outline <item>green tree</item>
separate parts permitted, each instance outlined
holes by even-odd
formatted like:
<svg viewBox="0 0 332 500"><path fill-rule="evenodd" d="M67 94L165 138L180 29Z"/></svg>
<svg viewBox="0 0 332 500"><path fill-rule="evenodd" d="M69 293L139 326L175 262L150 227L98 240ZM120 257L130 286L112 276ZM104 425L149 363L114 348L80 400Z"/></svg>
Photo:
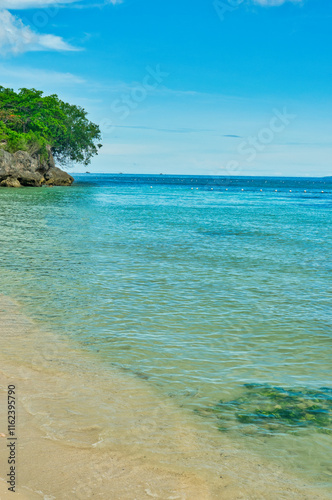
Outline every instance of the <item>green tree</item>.
<svg viewBox="0 0 332 500"><path fill-rule="evenodd" d="M100 147L101 134L98 126L88 120L87 113L83 108L63 102L57 95L44 96L41 90L21 88L19 92L0 86L0 147L10 152L21 150L27 151L34 156L45 160L50 152L60 164L66 164L70 162L82 163L88 166L92 157L97 154Z"/></svg>

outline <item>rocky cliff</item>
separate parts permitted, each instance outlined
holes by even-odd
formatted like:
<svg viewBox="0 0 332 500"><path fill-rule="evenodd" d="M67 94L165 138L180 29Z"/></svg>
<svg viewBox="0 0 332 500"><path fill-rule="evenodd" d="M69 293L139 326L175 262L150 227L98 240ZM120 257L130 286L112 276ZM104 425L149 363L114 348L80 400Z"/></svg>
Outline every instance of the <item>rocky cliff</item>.
<svg viewBox="0 0 332 500"><path fill-rule="evenodd" d="M51 186L70 186L74 181L73 177L55 166L54 160L50 151L48 160L42 162L28 154L27 152L21 151L11 154L4 150L0 149L0 186L5 187L36 186L48 185Z"/></svg>

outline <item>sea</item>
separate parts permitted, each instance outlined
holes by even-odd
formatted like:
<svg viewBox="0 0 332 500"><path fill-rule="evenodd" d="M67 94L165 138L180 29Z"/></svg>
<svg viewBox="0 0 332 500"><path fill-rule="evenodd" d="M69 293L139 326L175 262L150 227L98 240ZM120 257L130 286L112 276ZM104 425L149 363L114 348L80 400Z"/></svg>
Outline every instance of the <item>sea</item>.
<svg viewBox="0 0 332 500"><path fill-rule="evenodd" d="M116 370L154 391L161 401L170 401L212 437L216 431L240 447L324 490L332 491L332 316L331 306L332 234L332 178L230 177L114 174L77 174L72 187L0 189L1 293L17 301L25 314L43 329L47 329L80 353L78 364L92 358L104 371ZM100 406L107 404L100 393ZM62 431L57 439L66 439Z"/></svg>

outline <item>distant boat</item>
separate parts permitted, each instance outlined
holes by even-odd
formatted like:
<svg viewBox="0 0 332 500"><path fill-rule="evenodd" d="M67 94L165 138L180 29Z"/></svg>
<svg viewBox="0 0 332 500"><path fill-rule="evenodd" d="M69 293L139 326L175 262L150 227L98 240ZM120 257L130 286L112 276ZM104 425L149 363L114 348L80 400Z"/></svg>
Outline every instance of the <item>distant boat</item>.
<svg viewBox="0 0 332 500"><path fill-rule="evenodd" d="M86 174L90 174L90 172L88 171L86 171Z"/></svg>

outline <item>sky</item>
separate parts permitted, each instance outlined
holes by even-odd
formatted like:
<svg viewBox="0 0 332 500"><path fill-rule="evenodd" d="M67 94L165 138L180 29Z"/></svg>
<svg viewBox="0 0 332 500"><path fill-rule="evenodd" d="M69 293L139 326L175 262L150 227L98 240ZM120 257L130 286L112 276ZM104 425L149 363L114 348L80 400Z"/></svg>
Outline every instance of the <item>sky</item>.
<svg viewBox="0 0 332 500"><path fill-rule="evenodd" d="M332 34L332 2L325 0L172 0L165 2L150 0L0 0L0 85L16 89L26 87L58 94L61 99L85 107L90 119L101 126L103 147L88 168L89 172L218 175L332 176L332 105ZM70 167L74 173L87 170L81 164Z"/></svg>

